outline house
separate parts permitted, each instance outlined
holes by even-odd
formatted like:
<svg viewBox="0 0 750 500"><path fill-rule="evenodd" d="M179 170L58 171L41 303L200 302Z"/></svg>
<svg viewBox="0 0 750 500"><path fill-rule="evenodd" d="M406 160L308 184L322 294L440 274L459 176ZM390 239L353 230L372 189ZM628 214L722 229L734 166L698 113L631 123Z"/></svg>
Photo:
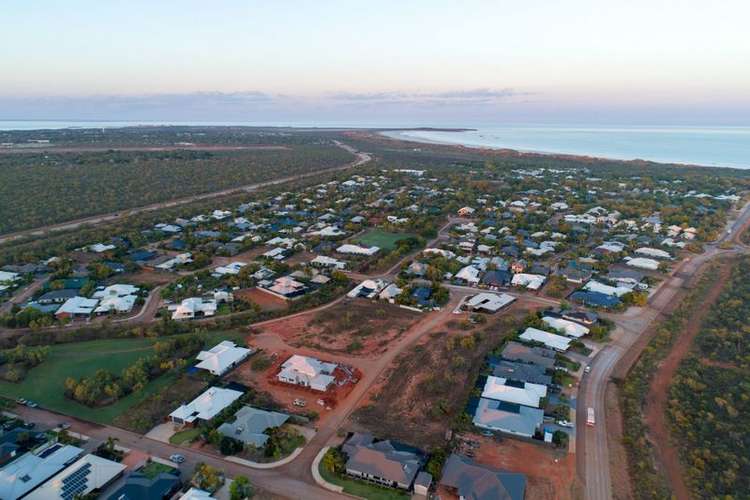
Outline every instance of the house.
<svg viewBox="0 0 750 500"><path fill-rule="evenodd" d="M672 259L672 255L663 250L653 248L645 247L641 247L635 250L636 255L637 254L659 259Z"/></svg>
<svg viewBox="0 0 750 500"><path fill-rule="evenodd" d="M282 364L281 369L276 378L281 382L307 387L314 390L324 392L335 380L333 374L338 365L334 363L323 362L315 358L298 355L292 355L289 359Z"/></svg>
<svg viewBox="0 0 750 500"><path fill-rule="evenodd" d="M470 286L475 286L479 284L480 278L480 270L473 266L465 266L455 274L455 279L464 282Z"/></svg>
<svg viewBox="0 0 750 500"><path fill-rule="evenodd" d="M621 302L618 297L597 292L591 291L577 291L568 296L571 300L590 306L597 307L610 308L618 306Z"/></svg>
<svg viewBox="0 0 750 500"><path fill-rule="evenodd" d="M210 387L190 403L181 405L169 415L169 419L175 424L182 425L192 425L200 421L209 421L217 415L223 410L228 407L243 395L241 391L216 387Z"/></svg>
<svg viewBox="0 0 750 500"><path fill-rule="evenodd" d="M591 280L586 283L582 289L587 291L594 292L616 297L621 297L626 294L632 292L631 288L619 286L611 286L600 282L595 280Z"/></svg>
<svg viewBox="0 0 750 500"><path fill-rule="evenodd" d="M348 475L384 486L410 491L424 459L411 448L389 440L377 441L369 434L355 434L341 447L348 457L345 468Z"/></svg>
<svg viewBox="0 0 750 500"><path fill-rule="evenodd" d="M158 263L154 262L149 264L151 266L155 269L160 270L172 270L173 268L193 262L192 254L188 252L180 254L172 258L167 258L167 260Z"/></svg>
<svg viewBox="0 0 750 500"><path fill-rule="evenodd" d="M260 289L271 293L285 299L292 299L300 296L306 293L308 286L296 280L289 276L285 276L275 279L274 281L269 287L261 287Z"/></svg>
<svg viewBox="0 0 750 500"><path fill-rule="evenodd" d="M420 471L414 481L413 489L415 494L423 496L428 496L430 488L432 484L433 478L431 474L425 471Z"/></svg>
<svg viewBox="0 0 750 500"><path fill-rule="evenodd" d="M310 265L315 267L326 268L332 268L342 270L346 268L346 262L333 258L321 255L319 255L310 261Z"/></svg>
<svg viewBox="0 0 750 500"><path fill-rule="evenodd" d="M635 258L626 258L626 265L637 268L642 269L655 271L659 269L659 262L653 259L640 257Z"/></svg>
<svg viewBox="0 0 750 500"><path fill-rule="evenodd" d="M553 316L546 315L542 317L542 321L547 325L557 331L561 332L570 337L579 338L588 334L590 330L586 327L577 323L566 319Z"/></svg>
<svg viewBox="0 0 750 500"><path fill-rule="evenodd" d="M397 297L401 294L403 290L396 285L392 283L387 286L379 293L378 298L382 300L386 300L393 303Z"/></svg>
<svg viewBox="0 0 750 500"><path fill-rule="evenodd" d="M531 290L537 290L541 288L546 280L546 277L541 275L521 273L516 273L518 274L514 274L511 283L515 286L522 286L527 288Z"/></svg>
<svg viewBox="0 0 750 500"><path fill-rule="evenodd" d="M216 498L207 491L192 487L176 500L216 500Z"/></svg>
<svg viewBox="0 0 750 500"><path fill-rule="evenodd" d="M523 405L534 408L539 408L541 404L542 399L547 396L547 385L524 382L511 381L505 378L493 376L488 376L481 397L483 398Z"/></svg>
<svg viewBox="0 0 750 500"><path fill-rule="evenodd" d="M232 262L224 266L220 266L215 268L212 274L216 276L232 275L236 275L240 272L243 267L248 265L244 262L235 261L237 262Z"/></svg>
<svg viewBox="0 0 750 500"><path fill-rule="evenodd" d="M568 350L571 340L572 339L558 335L531 327L529 327L518 337L522 340L529 342L538 342L543 344L548 348L563 352Z"/></svg>
<svg viewBox="0 0 750 500"><path fill-rule="evenodd" d="M36 302L42 305L57 304L61 304L74 297L78 296L78 289L61 289L59 290L53 290L45 293L36 300Z"/></svg>
<svg viewBox="0 0 750 500"><path fill-rule="evenodd" d="M162 500L170 498L179 490L181 483L179 476L176 474L165 472L160 473L152 478L148 478L142 472L133 472L126 478L122 484L107 497L107 500Z"/></svg>
<svg viewBox="0 0 750 500"><path fill-rule="evenodd" d="M113 461L91 454L87 454L50 479L25 498L29 500L44 500L92 497L103 490L121 476L126 467L124 464Z"/></svg>
<svg viewBox="0 0 750 500"><path fill-rule="evenodd" d="M442 476L439 484L447 488L461 499L468 500L524 500L526 487L526 477L522 474L503 471L476 464L469 459L453 453L448 459L443 467Z"/></svg>
<svg viewBox="0 0 750 500"><path fill-rule="evenodd" d="M96 314L103 314L111 312L123 313L127 313L132 310L137 299L137 295L139 288L132 285L124 284L116 284L105 287L101 287L94 292L91 298L99 299L99 304L94 311Z"/></svg>
<svg viewBox="0 0 750 500"><path fill-rule="evenodd" d="M578 265L572 261L559 273L569 282L578 284L582 284L590 279L592 275L592 271L590 267Z"/></svg>
<svg viewBox="0 0 750 500"><path fill-rule="evenodd" d="M545 348L525 345L517 342L511 341L506 344L501 354L502 358L512 361L517 361L526 363L530 363L542 366L546 369L550 369L554 368L556 354L554 350Z"/></svg>
<svg viewBox="0 0 750 500"><path fill-rule="evenodd" d="M55 313L56 317L61 318L89 317L93 312L99 301L96 299L91 299L79 296L75 296L67 300Z"/></svg>
<svg viewBox="0 0 750 500"><path fill-rule="evenodd" d="M522 382L528 382L536 384L549 385L552 383L552 377L546 374L546 367L535 364L517 362L498 358L492 356L489 360L489 364L492 376L504 378L507 380Z"/></svg>
<svg viewBox="0 0 750 500"><path fill-rule="evenodd" d="M116 247L115 245L109 244L96 243L96 244L90 245L86 248L91 252L96 253L103 253L115 249Z"/></svg>
<svg viewBox="0 0 750 500"><path fill-rule="evenodd" d="M233 422L225 422L218 427L218 432L223 435L240 441L245 444L260 448L264 446L270 436L265 433L266 430L279 427L288 421L289 415L277 412L263 410L244 405L234 416Z"/></svg>
<svg viewBox="0 0 750 500"><path fill-rule="evenodd" d="M12 284L16 281L20 279L20 277L17 273L4 271L0 271L0 284Z"/></svg>
<svg viewBox="0 0 750 500"><path fill-rule="evenodd" d="M464 304L466 308L472 311L481 311L494 313L516 300L513 296L506 294L480 293L468 299Z"/></svg>
<svg viewBox="0 0 750 500"><path fill-rule="evenodd" d="M512 275L508 270L501 270L491 270L485 273L482 277L480 283L490 289L494 289L495 290L507 287L511 283Z"/></svg>
<svg viewBox="0 0 750 500"><path fill-rule="evenodd" d="M241 363L254 352L250 348L238 347L234 342L226 340L221 342L207 351L201 351L195 358L201 362L196 365L197 369L205 370L216 376L221 376L229 371Z"/></svg>
<svg viewBox="0 0 750 500"><path fill-rule="evenodd" d="M527 438L532 438L542 425L544 416L544 410L518 404L486 398L479 398L472 422L478 427L492 431L498 431Z"/></svg>
<svg viewBox="0 0 750 500"><path fill-rule="evenodd" d="M169 307L169 310L173 310L172 319L174 320L191 319L201 317L213 316L216 312L217 308L217 304L216 300L210 299L206 299L199 297L185 298L179 305Z"/></svg>
<svg viewBox="0 0 750 500"><path fill-rule="evenodd" d="M476 210L473 208L467 206L460 208L457 212L458 216L463 217L468 217L473 216Z"/></svg>
<svg viewBox="0 0 750 500"><path fill-rule="evenodd" d="M78 460L80 456L84 453L83 449L74 446L58 443L48 443L15 459L0 469L0 499L16 499L21 498Z"/></svg>
<svg viewBox="0 0 750 500"><path fill-rule="evenodd" d="M337 253L345 254L349 254L363 256L371 256L376 254L380 249L379 247L375 246L368 247L364 247L357 245L349 244L340 245L336 250Z"/></svg>
<svg viewBox="0 0 750 500"><path fill-rule="evenodd" d="M379 279L372 280L368 279L359 284L349 292L346 294L350 298L354 298L361 297L371 299L378 295L388 284L386 281Z"/></svg>

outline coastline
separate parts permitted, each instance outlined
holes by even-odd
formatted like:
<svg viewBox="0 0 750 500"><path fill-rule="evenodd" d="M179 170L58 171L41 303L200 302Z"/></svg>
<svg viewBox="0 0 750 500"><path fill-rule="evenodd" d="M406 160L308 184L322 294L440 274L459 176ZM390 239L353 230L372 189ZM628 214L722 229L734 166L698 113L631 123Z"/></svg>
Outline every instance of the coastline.
<svg viewBox="0 0 750 500"><path fill-rule="evenodd" d="M647 159L647 158L618 156L555 151L514 147L510 146L484 145L467 143L459 141L440 140L436 138L415 136L408 132L423 131L456 132L477 131L477 129L460 129L452 130L421 128L417 129L407 129L372 130L377 134L389 140L431 145L451 147L476 151L483 151L495 153L505 152L522 156L535 156L579 159L589 161L594 160L618 162L643 163L652 163L666 166L685 167L716 168L738 170L750 170L750 161L746 166L719 164L721 163L712 164L698 163L681 160Z"/></svg>

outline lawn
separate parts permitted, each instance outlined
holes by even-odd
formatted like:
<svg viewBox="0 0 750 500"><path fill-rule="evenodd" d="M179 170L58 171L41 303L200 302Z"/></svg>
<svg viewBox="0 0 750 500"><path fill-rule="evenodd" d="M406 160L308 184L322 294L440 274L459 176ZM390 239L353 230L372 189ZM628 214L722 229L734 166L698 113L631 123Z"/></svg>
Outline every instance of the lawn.
<svg viewBox="0 0 750 500"><path fill-rule="evenodd" d="M158 474L163 473L175 473L175 468L166 465L158 462L150 461L141 468L139 472L143 473L147 478L151 479L155 478Z"/></svg>
<svg viewBox="0 0 750 500"><path fill-rule="evenodd" d="M40 365L30 370L24 380L19 383L0 381L0 395L13 399L21 397L39 403L42 407L83 419L108 425L118 416L151 395L160 391L175 379L176 374L166 374L152 381L141 391L132 393L113 404L98 408L90 408L65 397L63 383L67 377L79 378L93 374L97 370L103 368L117 374L141 358L152 354L151 346L159 339L145 338L133 338L129 339L113 339L64 344L51 346L48 358ZM238 334L234 332L211 332L207 343L213 345L224 339L238 340Z"/></svg>
<svg viewBox="0 0 750 500"><path fill-rule="evenodd" d="M190 429L183 430L176 433L169 438L170 443L178 445L189 443L196 439L202 432L200 428L188 428Z"/></svg>
<svg viewBox="0 0 750 500"><path fill-rule="evenodd" d="M319 470L321 476L328 482L343 487L346 493L371 500L402 500L412 498L409 494L395 489L378 486L373 484L344 477L330 472L322 465L322 461Z"/></svg>
<svg viewBox="0 0 750 500"><path fill-rule="evenodd" d="M397 241L416 236L416 235L409 233L394 233L385 231L378 229L373 229L358 237L357 240L358 243L366 246L376 246L387 252L389 252L395 248Z"/></svg>

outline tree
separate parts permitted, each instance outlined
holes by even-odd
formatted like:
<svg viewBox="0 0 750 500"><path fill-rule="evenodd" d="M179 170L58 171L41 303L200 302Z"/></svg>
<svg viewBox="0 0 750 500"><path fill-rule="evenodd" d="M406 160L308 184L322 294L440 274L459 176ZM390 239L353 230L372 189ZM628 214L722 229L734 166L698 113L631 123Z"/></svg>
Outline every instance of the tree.
<svg viewBox="0 0 750 500"><path fill-rule="evenodd" d="M243 476L236 476L233 480L230 486L230 500L242 500L252 498L254 492L253 485L247 477Z"/></svg>
<svg viewBox="0 0 750 500"><path fill-rule="evenodd" d="M334 473L340 473L344 470L346 462L346 455L338 448L331 447L323 457L322 462L323 467L328 471Z"/></svg>

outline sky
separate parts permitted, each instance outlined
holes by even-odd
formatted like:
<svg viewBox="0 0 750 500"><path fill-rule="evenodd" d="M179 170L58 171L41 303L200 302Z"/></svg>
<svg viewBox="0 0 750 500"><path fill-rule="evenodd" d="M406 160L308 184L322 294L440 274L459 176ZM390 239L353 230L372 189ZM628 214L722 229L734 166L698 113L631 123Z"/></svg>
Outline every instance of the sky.
<svg viewBox="0 0 750 500"><path fill-rule="evenodd" d="M234 121L277 123L357 123L388 126L465 126L514 123L610 123L635 124L750 125L750 3L746 0L628 0L602 0L328 1L324 0L224 1L163 0L159 1L7 0L0 16L0 119Z"/></svg>

